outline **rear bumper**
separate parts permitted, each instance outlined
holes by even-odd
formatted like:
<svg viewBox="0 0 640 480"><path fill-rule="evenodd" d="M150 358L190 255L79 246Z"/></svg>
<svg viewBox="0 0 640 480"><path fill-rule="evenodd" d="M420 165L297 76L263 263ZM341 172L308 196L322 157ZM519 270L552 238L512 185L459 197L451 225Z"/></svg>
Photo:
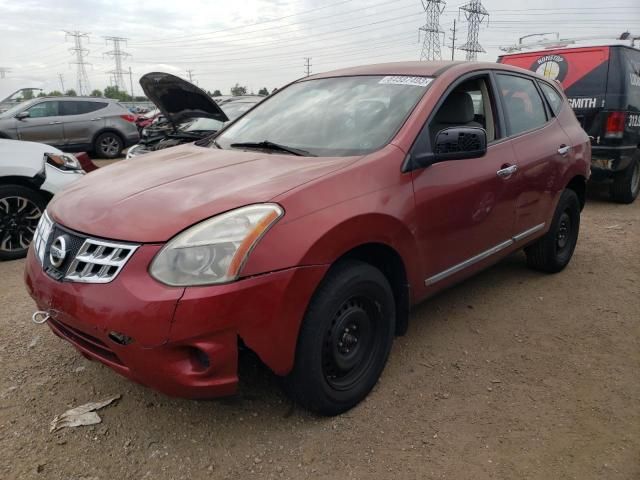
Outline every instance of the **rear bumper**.
<svg viewBox="0 0 640 480"><path fill-rule="evenodd" d="M635 146L615 147L592 146L592 162L591 164L592 180L597 181L603 181L612 178L617 172L621 172L627 169L632 162L633 157L638 150Z"/></svg>
<svg viewBox="0 0 640 480"><path fill-rule="evenodd" d="M325 267L294 268L250 278L224 285L184 289L164 286L152 279L147 272L147 265L161 246L143 245L114 281L103 285L60 282L49 277L42 269L31 248L28 254L25 273L27 288L41 310L50 312L49 326L56 335L68 341L86 357L100 362L128 378L171 396L190 398L210 398L233 394L237 387L237 348L239 335L276 373L285 374L292 365L299 325L310 297L325 271Z"/></svg>

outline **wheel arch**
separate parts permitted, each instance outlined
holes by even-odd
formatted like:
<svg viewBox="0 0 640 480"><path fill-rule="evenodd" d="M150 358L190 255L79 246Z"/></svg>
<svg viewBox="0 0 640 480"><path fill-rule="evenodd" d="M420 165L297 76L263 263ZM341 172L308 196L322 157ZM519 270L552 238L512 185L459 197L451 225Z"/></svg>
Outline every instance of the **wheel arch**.
<svg viewBox="0 0 640 480"><path fill-rule="evenodd" d="M587 180L584 176L580 175L576 175L566 185L565 189L569 189L574 191L578 197L582 211L586 203L586 184Z"/></svg>
<svg viewBox="0 0 640 480"><path fill-rule="evenodd" d="M373 266L382 272L389 282L394 295L396 311L396 335L402 335L407 332L409 314L411 302L410 286L404 262L401 256L395 249L388 245L382 243L372 242L359 245L346 252L333 263L334 266L342 261L351 259L358 260Z"/></svg>
<svg viewBox="0 0 640 480"><path fill-rule="evenodd" d="M39 180L38 177L30 177L14 175L12 176L8 176L0 177L0 186L7 186L16 185L32 189L33 190L46 199L47 203L50 201L53 196L50 192L41 189L42 181Z"/></svg>

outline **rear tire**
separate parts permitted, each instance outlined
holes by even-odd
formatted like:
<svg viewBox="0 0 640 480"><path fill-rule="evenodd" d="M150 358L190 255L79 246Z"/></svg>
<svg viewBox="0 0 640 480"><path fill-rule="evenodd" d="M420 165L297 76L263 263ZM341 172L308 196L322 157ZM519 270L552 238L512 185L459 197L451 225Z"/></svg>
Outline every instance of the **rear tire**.
<svg viewBox="0 0 640 480"><path fill-rule="evenodd" d="M26 256L29 246L33 238L37 224L46 207L47 201L39 192L33 189L19 185L0 185L0 261L19 259Z"/></svg>
<svg viewBox="0 0 640 480"><path fill-rule="evenodd" d="M116 132L105 132L96 137L94 144L94 152L98 157L108 159L114 159L120 156L124 147L124 143L121 137Z"/></svg>
<svg viewBox="0 0 640 480"><path fill-rule="evenodd" d="M528 266L533 269L549 273L557 273L564 269L571 259L577 242L579 231L581 206L577 195L573 190L565 189L561 195L549 231L533 244L525 248Z"/></svg>
<svg viewBox="0 0 640 480"><path fill-rule="evenodd" d="M375 385L385 366L393 341L395 329L395 305L392 290L386 278L379 270L363 262L350 260L341 262L331 269L316 291L306 312L299 334L294 369L284 380L285 390L294 400L307 409L320 415L333 416L349 410L363 400Z"/></svg>
<svg viewBox="0 0 640 480"><path fill-rule="evenodd" d="M638 196L640 192L640 154L636 154L632 162L627 169L622 172L620 172L614 177L614 181L610 188L611 197L616 203L628 204L632 203Z"/></svg>

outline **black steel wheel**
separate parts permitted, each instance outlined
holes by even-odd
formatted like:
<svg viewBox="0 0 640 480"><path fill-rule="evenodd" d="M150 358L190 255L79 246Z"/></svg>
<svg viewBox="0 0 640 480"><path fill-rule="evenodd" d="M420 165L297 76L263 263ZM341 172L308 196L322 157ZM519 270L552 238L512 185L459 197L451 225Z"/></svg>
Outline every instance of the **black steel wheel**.
<svg viewBox="0 0 640 480"><path fill-rule="evenodd" d="M25 257L39 221L45 209L46 203L45 199L36 191L20 185L2 185L0 189L0 260L11 260Z"/></svg>
<svg viewBox="0 0 640 480"><path fill-rule="evenodd" d="M562 194L558 203L549 231L533 244L525 248L528 266L534 269L550 273L555 273L564 269L570 261L576 246L579 233L580 217L580 202L575 192L567 189Z"/></svg>
<svg viewBox="0 0 640 480"><path fill-rule="evenodd" d="M119 157L124 147L121 137L116 132L106 132L99 135L94 142L94 152L101 158L113 159Z"/></svg>
<svg viewBox="0 0 640 480"><path fill-rule="evenodd" d="M350 409L366 397L377 381L386 363L393 340L395 329L395 305L392 291L387 279L379 270L363 262L350 260L339 263L331 269L313 296L302 324L299 335L294 368L285 379L285 390L300 404L313 412L324 415L335 415Z"/></svg>

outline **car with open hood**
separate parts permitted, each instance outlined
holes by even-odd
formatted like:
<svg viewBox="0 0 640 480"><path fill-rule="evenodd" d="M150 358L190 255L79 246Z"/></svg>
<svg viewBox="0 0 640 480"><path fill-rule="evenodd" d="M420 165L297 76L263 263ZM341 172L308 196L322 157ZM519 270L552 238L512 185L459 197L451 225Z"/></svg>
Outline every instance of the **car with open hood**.
<svg viewBox="0 0 640 480"><path fill-rule="evenodd" d="M532 72L495 63L453 62L409 62L358 67L305 77L281 89L211 137L101 168L53 199L40 223L26 263L25 282L39 309L32 316L87 356L140 383L174 396L205 398L231 394L237 390L239 348L252 350L283 381L288 394L308 409L331 416L352 408L371 391L385 366L395 335L406 332L410 306L524 248L528 266L546 272L559 272L568 265L576 245L590 163L590 144L559 86ZM166 110L173 122L186 104L221 121L220 111L204 109L197 96L181 92ZM175 87L163 75L156 78L165 101ZM561 103L554 106L545 89L552 88Z"/></svg>
<svg viewBox="0 0 640 480"><path fill-rule="evenodd" d="M142 76L140 83L145 93L158 107L158 114L142 128L140 142L129 149L126 156L127 159L158 150L198 140L217 132L228 122L240 116L264 98L260 96L246 96L232 97L226 101L218 103L203 90L181 78L165 73L155 72Z"/></svg>

